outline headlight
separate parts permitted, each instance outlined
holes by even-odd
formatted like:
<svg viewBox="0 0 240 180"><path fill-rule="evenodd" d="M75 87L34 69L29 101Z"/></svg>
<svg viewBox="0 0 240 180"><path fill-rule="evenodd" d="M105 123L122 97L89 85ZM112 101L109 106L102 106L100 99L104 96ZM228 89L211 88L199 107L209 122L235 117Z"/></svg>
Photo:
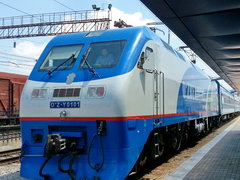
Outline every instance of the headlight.
<svg viewBox="0 0 240 180"><path fill-rule="evenodd" d="M32 98L45 98L47 94L47 89L33 89L32 94Z"/></svg>
<svg viewBox="0 0 240 180"><path fill-rule="evenodd" d="M104 97L105 93L105 88L103 87L89 87L87 92L87 96L91 98L99 98Z"/></svg>

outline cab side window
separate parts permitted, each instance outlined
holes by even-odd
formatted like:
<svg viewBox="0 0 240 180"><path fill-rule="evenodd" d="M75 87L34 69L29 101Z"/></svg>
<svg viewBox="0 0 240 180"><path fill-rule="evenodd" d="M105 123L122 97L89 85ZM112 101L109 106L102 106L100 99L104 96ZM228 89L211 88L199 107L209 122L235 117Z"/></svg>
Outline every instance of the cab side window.
<svg viewBox="0 0 240 180"><path fill-rule="evenodd" d="M140 59L139 59L137 67L140 69L143 69L143 65L146 60L152 55L153 51L154 50L149 47L146 47L145 51L141 53Z"/></svg>
<svg viewBox="0 0 240 180"><path fill-rule="evenodd" d="M153 51L154 50L148 47L146 47L145 54L146 60L148 58L152 55Z"/></svg>

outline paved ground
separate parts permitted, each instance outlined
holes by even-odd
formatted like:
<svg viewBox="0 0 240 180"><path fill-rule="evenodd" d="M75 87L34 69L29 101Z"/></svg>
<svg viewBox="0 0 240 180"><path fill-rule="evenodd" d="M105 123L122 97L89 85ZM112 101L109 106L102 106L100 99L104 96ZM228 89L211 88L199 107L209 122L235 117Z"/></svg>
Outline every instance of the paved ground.
<svg viewBox="0 0 240 180"><path fill-rule="evenodd" d="M172 174L167 178L170 180L181 180L179 179L188 180L239 180L240 178L240 119L239 119L220 134L207 144L204 146L191 157L187 160Z"/></svg>
<svg viewBox="0 0 240 180"><path fill-rule="evenodd" d="M0 176L0 180L24 180L24 179L20 177L19 172L15 172L15 173L8 174L6 175Z"/></svg>

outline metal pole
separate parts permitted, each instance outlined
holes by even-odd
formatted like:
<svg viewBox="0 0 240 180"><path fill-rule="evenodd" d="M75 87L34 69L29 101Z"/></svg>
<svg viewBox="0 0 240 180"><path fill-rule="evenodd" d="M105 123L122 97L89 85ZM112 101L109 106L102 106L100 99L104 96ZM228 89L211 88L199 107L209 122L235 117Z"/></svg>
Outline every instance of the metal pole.
<svg viewBox="0 0 240 180"><path fill-rule="evenodd" d="M169 28L168 29L168 43L170 46L170 32L171 32Z"/></svg>

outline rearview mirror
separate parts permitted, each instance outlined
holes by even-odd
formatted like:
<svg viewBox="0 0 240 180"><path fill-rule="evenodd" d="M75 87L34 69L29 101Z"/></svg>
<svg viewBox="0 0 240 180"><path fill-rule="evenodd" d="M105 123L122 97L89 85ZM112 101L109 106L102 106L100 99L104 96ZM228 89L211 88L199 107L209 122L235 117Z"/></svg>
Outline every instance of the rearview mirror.
<svg viewBox="0 0 240 180"><path fill-rule="evenodd" d="M140 58L139 62L138 60L138 65L136 66L140 69L143 69L143 65L145 60L145 56L144 52L142 52Z"/></svg>

